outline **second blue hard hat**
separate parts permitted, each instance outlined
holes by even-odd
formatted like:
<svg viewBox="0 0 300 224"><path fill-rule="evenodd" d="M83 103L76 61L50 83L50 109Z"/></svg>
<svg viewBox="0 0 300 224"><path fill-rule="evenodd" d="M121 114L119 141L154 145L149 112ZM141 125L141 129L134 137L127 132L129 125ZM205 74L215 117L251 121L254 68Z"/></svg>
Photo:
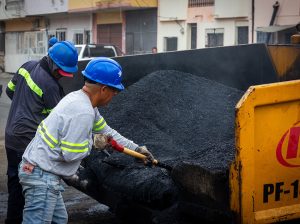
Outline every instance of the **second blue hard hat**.
<svg viewBox="0 0 300 224"><path fill-rule="evenodd" d="M64 71L68 73L73 73L77 72L78 68L77 66L78 58L78 54L74 44L68 41L62 41L54 44L48 51L48 53L50 57L57 66Z"/></svg>
<svg viewBox="0 0 300 224"><path fill-rule="evenodd" d="M122 83L121 84L122 78L122 69L120 65L114 60L109 58L103 57L97 57L99 58L92 59L87 65L85 69L82 73L85 77L95 82L99 83L115 88L119 90L124 90L124 87Z"/></svg>
<svg viewBox="0 0 300 224"><path fill-rule="evenodd" d="M55 37L51 37L48 42L48 44L49 48L53 46L54 44L58 42L57 38Z"/></svg>

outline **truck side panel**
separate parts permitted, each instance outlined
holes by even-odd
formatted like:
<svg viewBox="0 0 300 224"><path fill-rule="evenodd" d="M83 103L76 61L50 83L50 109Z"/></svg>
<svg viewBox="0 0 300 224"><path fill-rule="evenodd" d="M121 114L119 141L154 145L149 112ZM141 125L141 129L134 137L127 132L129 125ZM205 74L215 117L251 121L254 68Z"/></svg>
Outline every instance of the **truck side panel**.
<svg viewBox="0 0 300 224"><path fill-rule="evenodd" d="M230 181L231 193L231 208L237 215L238 222L243 223L269 223L297 218L300 218L300 200L299 191L300 185L299 170L300 166L299 149L300 123L300 81L291 81L250 87L236 106L236 157L234 162L231 167L231 177Z"/></svg>
<svg viewBox="0 0 300 224"><path fill-rule="evenodd" d="M254 85L277 82L278 78L267 48L266 44L253 44L249 45L233 46L200 49L160 53L119 57L113 58L120 63L123 69L123 84L127 87L136 82L145 76L153 72L160 70L174 70L192 74L216 81L225 85L242 90L247 90L249 86ZM83 80L81 72L89 61L78 61L79 70L72 80L68 79L62 80L65 91L68 92L79 89L83 86Z"/></svg>

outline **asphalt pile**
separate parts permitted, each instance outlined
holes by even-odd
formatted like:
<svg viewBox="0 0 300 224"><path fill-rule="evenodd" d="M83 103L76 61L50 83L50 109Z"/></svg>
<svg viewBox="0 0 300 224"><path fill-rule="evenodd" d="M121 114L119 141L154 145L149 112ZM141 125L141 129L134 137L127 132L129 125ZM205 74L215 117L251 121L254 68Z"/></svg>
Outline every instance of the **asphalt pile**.
<svg viewBox="0 0 300 224"><path fill-rule="evenodd" d="M187 162L213 173L221 174L224 180L218 183L219 175L212 181L219 187L212 186L216 191L226 188L229 165L233 160L235 151L234 144L234 122L235 106L242 95L241 91L201 77L177 71L157 71L146 76L115 97L107 107L98 109L108 124L124 136L140 145L146 145L156 159L172 166ZM97 187L100 191L89 193L99 201L103 200L111 206L116 205L116 210L123 210L119 207L133 208L144 207L151 211L173 208L177 202L182 190L166 170L156 167L146 167L134 159L110 149L111 157L106 157L103 153L93 151L85 161L86 171L91 170L94 176L88 175L95 186L87 189L93 189ZM146 214L140 213L145 218Z"/></svg>
<svg viewBox="0 0 300 224"><path fill-rule="evenodd" d="M228 168L228 164L234 157L234 112L236 104L243 94L241 91L195 75L174 71L158 71L150 74L131 86L125 91L115 98L107 108L101 108L100 112L104 117L109 125L123 135L140 145L146 145L156 158L165 162L188 161L193 161L208 169L221 170Z"/></svg>

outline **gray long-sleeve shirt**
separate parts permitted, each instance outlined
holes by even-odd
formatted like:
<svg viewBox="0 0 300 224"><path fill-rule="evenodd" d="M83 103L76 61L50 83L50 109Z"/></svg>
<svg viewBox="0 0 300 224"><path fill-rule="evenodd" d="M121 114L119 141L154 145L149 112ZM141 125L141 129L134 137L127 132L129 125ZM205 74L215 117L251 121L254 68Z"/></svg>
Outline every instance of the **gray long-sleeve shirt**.
<svg viewBox="0 0 300 224"><path fill-rule="evenodd" d="M81 90L79 90L66 95L52 111L46 119L41 122L34 138L27 147L23 155L24 160L38 166L43 170L62 176L70 176L74 174L78 168L82 159L89 155L92 145L92 133L100 133L110 135L120 144L126 147L134 150L138 145L119 134L118 132L108 126L103 118L99 113L98 109L92 107L89 97Z"/></svg>

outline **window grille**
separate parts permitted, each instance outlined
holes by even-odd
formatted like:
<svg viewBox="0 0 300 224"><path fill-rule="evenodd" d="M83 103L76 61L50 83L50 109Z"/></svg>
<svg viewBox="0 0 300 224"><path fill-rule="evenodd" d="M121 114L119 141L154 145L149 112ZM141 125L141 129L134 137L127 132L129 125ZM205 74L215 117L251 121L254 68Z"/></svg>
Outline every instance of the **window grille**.
<svg viewBox="0 0 300 224"><path fill-rule="evenodd" d="M56 30L56 36L59 42L60 41L65 41L66 39L66 29L58 29L60 30Z"/></svg>
<svg viewBox="0 0 300 224"><path fill-rule="evenodd" d="M224 29L222 28L216 28L212 29L206 29L206 47L212 47L223 46L224 44Z"/></svg>
<svg viewBox="0 0 300 224"><path fill-rule="evenodd" d="M166 37L164 38L165 46L164 44L165 51L176 51L177 49L177 39L179 38L175 37Z"/></svg>
<svg viewBox="0 0 300 224"><path fill-rule="evenodd" d="M237 27L237 44L248 44L248 26L240 26L242 27Z"/></svg>
<svg viewBox="0 0 300 224"><path fill-rule="evenodd" d="M197 47L197 23L193 23L189 25L191 26L191 49L196 49Z"/></svg>
<svg viewBox="0 0 300 224"><path fill-rule="evenodd" d="M74 36L74 43L77 44L83 44L83 33L75 33Z"/></svg>
<svg viewBox="0 0 300 224"><path fill-rule="evenodd" d="M214 0L189 0L188 2L188 6L189 8L198 7L214 6Z"/></svg>

